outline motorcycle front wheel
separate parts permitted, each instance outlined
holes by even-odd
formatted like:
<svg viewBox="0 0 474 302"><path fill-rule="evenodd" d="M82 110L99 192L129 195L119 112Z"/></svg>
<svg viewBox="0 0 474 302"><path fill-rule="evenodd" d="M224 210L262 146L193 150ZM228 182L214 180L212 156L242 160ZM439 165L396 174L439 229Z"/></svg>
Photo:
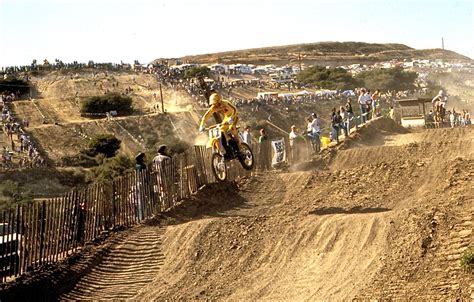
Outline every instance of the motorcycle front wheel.
<svg viewBox="0 0 474 302"><path fill-rule="evenodd" d="M222 155L218 153L213 153L211 159L211 165L212 171L214 175L218 181L225 181L227 177L227 168L224 159Z"/></svg>

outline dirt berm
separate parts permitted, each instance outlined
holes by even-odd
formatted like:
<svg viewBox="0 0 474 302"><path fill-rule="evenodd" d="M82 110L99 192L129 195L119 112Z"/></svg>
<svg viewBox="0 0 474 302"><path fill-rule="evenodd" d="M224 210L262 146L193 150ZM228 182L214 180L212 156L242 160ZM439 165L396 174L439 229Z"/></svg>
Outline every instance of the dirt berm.
<svg viewBox="0 0 474 302"><path fill-rule="evenodd" d="M463 271L460 266L460 257L468 247L473 247L472 225L474 204L474 128L443 129L408 132L383 118L364 129L339 149L323 155L317 170L287 173L269 173L253 178L243 179L235 184L209 186L192 199L154 221L114 235L106 241L91 248L76 260L49 273L48 294L36 288L36 296L61 299L210 300L286 300L411 299L419 300L452 299L469 300L474 298L473 274ZM17 288L22 289L23 298L37 286L12 286L3 292L10 298L19 298Z"/></svg>

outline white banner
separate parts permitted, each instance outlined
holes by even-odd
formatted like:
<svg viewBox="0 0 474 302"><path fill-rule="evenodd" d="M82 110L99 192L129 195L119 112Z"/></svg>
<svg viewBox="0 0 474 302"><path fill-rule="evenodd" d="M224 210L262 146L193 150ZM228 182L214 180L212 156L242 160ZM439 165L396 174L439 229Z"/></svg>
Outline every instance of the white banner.
<svg viewBox="0 0 474 302"><path fill-rule="evenodd" d="M284 139L279 139L281 140L272 140L271 143L274 153L273 151L272 162L272 166L275 165L279 164L285 161L286 159L285 144Z"/></svg>

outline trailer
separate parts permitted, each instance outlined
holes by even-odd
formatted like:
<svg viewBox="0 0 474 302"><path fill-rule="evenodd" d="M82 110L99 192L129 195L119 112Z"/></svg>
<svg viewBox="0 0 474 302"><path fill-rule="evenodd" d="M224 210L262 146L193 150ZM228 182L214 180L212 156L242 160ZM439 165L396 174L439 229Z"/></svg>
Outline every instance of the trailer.
<svg viewBox="0 0 474 302"><path fill-rule="evenodd" d="M429 113L432 108L431 98L412 98L408 99L402 99L397 101L399 108L401 125L408 128L417 127L425 127L430 122Z"/></svg>

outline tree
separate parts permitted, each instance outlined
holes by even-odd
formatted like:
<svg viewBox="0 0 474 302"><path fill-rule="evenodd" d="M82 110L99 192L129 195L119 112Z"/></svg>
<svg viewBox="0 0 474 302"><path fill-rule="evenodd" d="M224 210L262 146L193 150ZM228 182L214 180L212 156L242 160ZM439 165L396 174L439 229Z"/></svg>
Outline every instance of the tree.
<svg viewBox="0 0 474 302"><path fill-rule="evenodd" d="M303 84L309 84L328 89L351 89L359 85L361 83L352 77L345 69L339 68L327 68L323 66L313 66L299 73L296 77L297 81Z"/></svg>
<svg viewBox="0 0 474 302"><path fill-rule="evenodd" d="M114 93L110 93L105 95L99 96L93 96L88 98L81 103L81 114L94 113L104 113L112 111L116 111L120 115L129 114L133 112L132 101L131 97L124 96Z"/></svg>
<svg viewBox="0 0 474 302"><path fill-rule="evenodd" d="M368 71L362 72L356 76L357 78L364 82L364 86L370 89L393 90L401 91L406 90L413 90L415 87L414 83L418 76L416 72L405 71L399 67L388 69L376 69Z"/></svg>
<svg viewBox="0 0 474 302"><path fill-rule="evenodd" d="M99 154L103 154L106 158L114 157L116 153L120 148L121 141L113 135L109 134L99 134L90 141L89 146L88 155L95 156Z"/></svg>
<svg viewBox="0 0 474 302"><path fill-rule="evenodd" d="M190 78L199 77L209 77L210 73L210 69L208 67L204 66L196 66L198 67L193 67L185 71L184 77L188 79Z"/></svg>
<svg viewBox="0 0 474 302"><path fill-rule="evenodd" d="M133 170L134 166L134 161L126 156L121 155L113 158L106 158L101 165L91 168L87 176L87 182L101 182L114 179L123 175L127 172Z"/></svg>
<svg viewBox="0 0 474 302"><path fill-rule="evenodd" d="M13 78L3 79L4 78L0 79L0 92L4 92L5 91L10 92L14 92L19 91L21 95L28 94L30 90L29 84L25 81L20 79Z"/></svg>

